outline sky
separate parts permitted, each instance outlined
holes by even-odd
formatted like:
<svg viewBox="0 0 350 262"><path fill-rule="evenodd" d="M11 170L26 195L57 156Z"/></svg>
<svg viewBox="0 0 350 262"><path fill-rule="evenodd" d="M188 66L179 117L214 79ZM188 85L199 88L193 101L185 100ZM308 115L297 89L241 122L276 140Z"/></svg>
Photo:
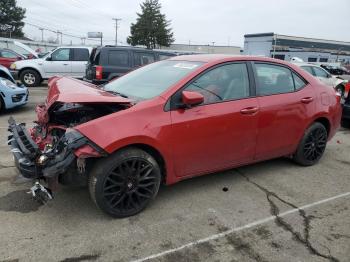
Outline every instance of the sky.
<svg viewBox="0 0 350 262"><path fill-rule="evenodd" d="M175 38L175 43L200 44L230 45L243 47L245 34L270 32L281 34L344 41L350 41L350 0L248 0L160 0L163 12L171 23ZM17 0L17 5L27 8L25 22L49 29L80 37L86 37L88 32L102 31L104 36L104 44L115 44L115 23L111 18L120 18L118 32L118 42L125 45L127 37L130 33L130 25L135 22L137 17L136 13L140 11L140 1L134 0ZM41 30L27 23L23 30L27 37L41 41ZM63 43L80 44L82 39L63 36ZM45 30L43 39L56 38L56 34ZM85 42L91 44L98 44L93 40Z"/></svg>

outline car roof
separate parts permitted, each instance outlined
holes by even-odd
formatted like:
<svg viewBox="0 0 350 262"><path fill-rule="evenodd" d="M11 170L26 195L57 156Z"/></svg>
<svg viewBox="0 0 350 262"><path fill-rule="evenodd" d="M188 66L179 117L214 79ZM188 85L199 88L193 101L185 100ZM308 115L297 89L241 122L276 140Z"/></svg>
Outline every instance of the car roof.
<svg viewBox="0 0 350 262"><path fill-rule="evenodd" d="M297 62L299 63L292 63L298 66L311 66L320 68L323 68L319 66L319 65L307 63Z"/></svg>
<svg viewBox="0 0 350 262"><path fill-rule="evenodd" d="M202 62L205 63L217 63L233 61L255 61L268 62L277 63L290 66L291 64L290 62L278 59L260 56L236 55L222 54L221 54L198 54L194 55L186 55L176 56L169 59L167 60L182 61Z"/></svg>
<svg viewBox="0 0 350 262"><path fill-rule="evenodd" d="M92 49L92 47L88 46L59 46L56 48L83 48Z"/></svg>

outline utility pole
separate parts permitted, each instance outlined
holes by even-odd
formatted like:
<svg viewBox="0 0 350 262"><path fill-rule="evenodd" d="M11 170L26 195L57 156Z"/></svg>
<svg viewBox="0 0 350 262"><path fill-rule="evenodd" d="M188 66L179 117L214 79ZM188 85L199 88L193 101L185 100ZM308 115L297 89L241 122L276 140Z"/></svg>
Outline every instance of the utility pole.
<svg viewBox="0 0 350 262"><path fill-rule="evenodd" d="M86 45L85 44L86 37L81 37L82 45Z"/></svg>
<svg viewBox="0 0 350 262"><path fill-rule="evenodd" d="M43 28L39 28L39 29L41 32L41 42L44 42L43 31L45 30Z"/></svg>
<svg viewBox="0 0 350 262"><path fill-rule="evenodd" d="M123 20L119 18L113 18L111 19L115 21L116 36L115 34L115 44L117 47L118 43L118 33L117 35L118 27L118 21L119 21Z"/></svg>

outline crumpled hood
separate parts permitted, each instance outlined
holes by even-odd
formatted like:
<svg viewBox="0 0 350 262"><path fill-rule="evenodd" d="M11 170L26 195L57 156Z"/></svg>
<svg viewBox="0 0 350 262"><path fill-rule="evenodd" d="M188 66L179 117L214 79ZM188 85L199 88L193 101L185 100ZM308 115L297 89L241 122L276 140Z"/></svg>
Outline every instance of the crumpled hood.
<svg viewBox="0 0 350 262"><path fill-rule="evenodd" d="M66 77L54 77L49 79L48 84L49 88L47 98L45 104L41 104L36 107L37 118L37 122L43 124L48 123L49 119L49 109L55 102L68 103L91 104L105 104L103 103L127 105L125 106L131 105L131 100L120 96L116 96L103 90L92 84L75 79Z"/></svg>
<svg viewBox="0 0 350 262"><path fill-rule="evenodd" d="M131 103L131 100L120 96L116 96L103 90L92 84L75 79L66 77L54 77L49 79L48 83L49 89L46 102L46 107L49 108L52 104L56 102L71 103L112 103L127 104Z"/></svg>

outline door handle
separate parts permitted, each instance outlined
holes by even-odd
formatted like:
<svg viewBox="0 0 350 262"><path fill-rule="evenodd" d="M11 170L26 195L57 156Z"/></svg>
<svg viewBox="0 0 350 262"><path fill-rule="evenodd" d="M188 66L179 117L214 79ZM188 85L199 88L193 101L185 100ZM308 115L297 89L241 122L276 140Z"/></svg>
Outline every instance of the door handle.
<svg viewBox="0 0 350 262"><path fill-rule="evenodd" d="M306 98L302 98L301 101L303 103L307 104L313 101L313 97L304 97Z"/></svg>
<svg viewBox="0 0 350 262"><path fill-rule="evenodd" d="M66 63L65 63L62 65L70 65Z"/></svg>
<svg viewBox="0 0 350 262"><path fill-rule="evenodd" d="M241 114L256 114L254 113L258 112L259 108L257 107L248 107L240 110Z"/></svg>

